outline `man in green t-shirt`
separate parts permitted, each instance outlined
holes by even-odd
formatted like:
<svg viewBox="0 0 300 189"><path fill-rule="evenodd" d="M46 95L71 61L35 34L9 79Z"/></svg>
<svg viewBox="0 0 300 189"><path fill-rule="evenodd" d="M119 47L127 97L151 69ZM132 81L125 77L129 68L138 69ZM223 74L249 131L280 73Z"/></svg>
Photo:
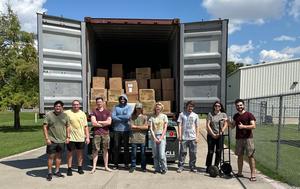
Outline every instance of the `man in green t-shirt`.
<svg viewBox="0 0 300 189"><path fill-rule="evenodd" d="M47 150L46 151L48 155L48 171L47 180L50 181L52 180L52 170L53 160L55 159L56 168L55 175L55 176L60 177L65 177L60 173L59 168L60 168L62 152L63 152L65 144L66 143L68 144L70 140L70 126L69 128L70 122L68 116L64 113L63 112L63 105L64 105L62 101L56 101L54 104L54 111L51 111L47 113L43 123L43 130L47 146Z"/></svg>

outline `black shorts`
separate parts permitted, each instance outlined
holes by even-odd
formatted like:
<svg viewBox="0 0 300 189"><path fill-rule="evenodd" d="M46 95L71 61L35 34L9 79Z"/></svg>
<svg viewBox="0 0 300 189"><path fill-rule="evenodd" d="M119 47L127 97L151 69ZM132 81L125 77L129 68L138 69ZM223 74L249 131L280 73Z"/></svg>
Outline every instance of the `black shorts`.
<svg viewBox="0 0 300 189"><path fill-rule="evenodd" d="M47 145L46 152L48 154L62 153L64 151L65 147L65 143L55 143L53 142L49 145Z"/></svg>
<svg viewBox="0 0 300 189"><path fill-rule="evenodd" d="M67 145L67 150L70 151L74 151L76 148L76 150L80 150L84 149L85 145L85 142L76 142L70 141Z"/></svg>

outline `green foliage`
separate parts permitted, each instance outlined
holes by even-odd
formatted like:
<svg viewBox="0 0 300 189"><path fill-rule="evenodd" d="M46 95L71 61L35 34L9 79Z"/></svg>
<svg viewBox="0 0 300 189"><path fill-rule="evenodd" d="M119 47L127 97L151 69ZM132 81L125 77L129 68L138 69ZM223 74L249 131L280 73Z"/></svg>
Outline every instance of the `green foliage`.
<svg viewBox="0 0 300 189"><path fill-rule="evenodd" d="M17 15L12 10L8 4L7 7L7 13L1 13L0 18L0 108L3 109L10 107L15 111L15 128L20 127L19 112L24 105L29 106L36 106L38 99L38 74L37 53L34 45L33 34L22 31L20 25Z"/></svg>
<svg viewBox="0 0 300 189"><path fill-rule="evenodd" d="M230 62L227 62L227 69L226 67L227 71L227 76L232 73L234 72L244 65L245 64L240 63L236 63L232 61L228 61Z"/></svg>

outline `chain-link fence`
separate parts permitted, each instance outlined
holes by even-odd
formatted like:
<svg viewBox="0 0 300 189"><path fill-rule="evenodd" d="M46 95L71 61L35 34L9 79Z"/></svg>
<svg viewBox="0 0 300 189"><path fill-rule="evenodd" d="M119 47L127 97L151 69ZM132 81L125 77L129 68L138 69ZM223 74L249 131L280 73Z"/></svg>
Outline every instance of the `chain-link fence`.
<svg viewBox="0 0 300 189"><path fill-rule="evenodd" d="M254 131L254 137L256 153L255 157L257 161L257 168L273 177L275 175L281 179L293 185L300 186L300 110L300 93L293 93L295 94L282 95L251 99L244 99L245 101L246 110L254 114L256 118L256 128ZM237 112L235 106L234 102L227 102L227 113L230 118ZM235 131L231 133L232 144L235 145Z"/></svg>

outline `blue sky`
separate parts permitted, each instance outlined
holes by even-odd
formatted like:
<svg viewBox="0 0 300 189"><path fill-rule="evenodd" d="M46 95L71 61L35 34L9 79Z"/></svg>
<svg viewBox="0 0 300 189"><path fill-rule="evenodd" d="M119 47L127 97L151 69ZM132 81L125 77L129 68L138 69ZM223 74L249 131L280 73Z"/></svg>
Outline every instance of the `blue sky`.
<svg viewBox="0 0 300 189"><path fill-rule="evenodd" d="M120 18L180 18L181 22L191 22L203 20L222 19L228 18L230 23L229 28L228 60L232 60L238 62L253 64L258 63L263 61L267 62L300 57L300 0L253 0L249 1L243 0L150 0L146 1L138 0L88 0L84 1L74 0L10 0L12 7L19 16L23 30L36 32L36 17L35 13L38 11L46 12L50 15L61 16L74 19L83 20L85 16L95 17ZM0 11L4 11L4 3L9 0L0 1Z"/></svg>

